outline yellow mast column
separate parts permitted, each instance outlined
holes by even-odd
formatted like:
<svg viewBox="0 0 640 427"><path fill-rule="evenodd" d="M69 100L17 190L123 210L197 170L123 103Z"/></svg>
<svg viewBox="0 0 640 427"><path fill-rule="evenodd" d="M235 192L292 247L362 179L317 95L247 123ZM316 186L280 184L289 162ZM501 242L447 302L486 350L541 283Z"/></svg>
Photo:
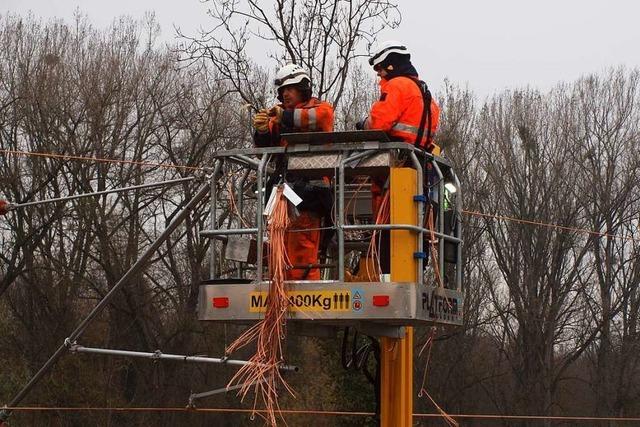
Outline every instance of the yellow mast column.
<svg viewBox="0 0 640 427"><path fill-rule="evenodd" d="M413 399L413 327L407 327L405 337L401 339L387 338L381 338L381 388L380 392L381 400L381 427L412 427ZM390 224L416 224L418 216L417 204L412 197L417 194L416 171L410 168L391 168L389 189L390 193ZM391 282L417 282L417 260L413 257L418 247L418 238L415 232L400 230L393 230L390 237L391 275Z"/></svg>

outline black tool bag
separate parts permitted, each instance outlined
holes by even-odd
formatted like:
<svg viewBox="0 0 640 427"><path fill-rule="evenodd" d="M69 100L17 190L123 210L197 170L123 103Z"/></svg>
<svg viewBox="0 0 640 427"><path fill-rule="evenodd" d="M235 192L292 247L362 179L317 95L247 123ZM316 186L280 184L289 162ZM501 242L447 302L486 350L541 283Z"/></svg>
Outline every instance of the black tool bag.
<svg viewBox="0 0 640 427"><path fill-rule="evenodd" d="M333 204L333 198L331 190L328 186L321 186L312 184L306 179L299 179L289 184L296 193L302 198L302 202L297 206L298 210L315 212L322 217L330 217Z"/></svg>

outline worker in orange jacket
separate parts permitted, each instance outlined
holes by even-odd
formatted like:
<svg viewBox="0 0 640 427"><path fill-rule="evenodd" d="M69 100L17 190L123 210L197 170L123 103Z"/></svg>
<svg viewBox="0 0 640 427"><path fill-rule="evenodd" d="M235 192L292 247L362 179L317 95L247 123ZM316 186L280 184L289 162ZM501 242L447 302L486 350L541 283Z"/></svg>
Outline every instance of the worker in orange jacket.
<svg viewBox="0 0 640 427"><path fill-rule="evenodd" d="M377 129L385 131L392 140L404 141L437 155L440 153L440 148L434 143L433 138L439 123L439 115L440 111L437 103L433 100L426 84L418 79L418 73L410 61L411 56L409 51L402 43L395 41L386 41L373 50L369 61L380 78L380 98L372 106L368 117L356 126L362 129Z"/></svg>
<svg viewBox="0 0 640 427"><path fill-rule="evenodd" d="M276 146L287 146L287 141L280 137L282 133L294 132L333 131L334 111L331 105L312 96L311 81L307 72L301 67L295 64L287 64L277 72L274 82L277 89L279 104L269 109L260 110L253 118L254 136L254 144L259 147ZM303 200L298 206L299 215L291 220L290 229L306 231L288 233L286 240L287 251L290 262L295 268L288 271L287 280L320 280L320 269L312 266L318 263L318 254L321 236L321 218L330 212L332 200L328 185L324 188L310 183L306 180L299 180L292 185L294 190Z"/></svg>
<svg viewBox="0 0 640 427"><path fill-rule="evenodd" d="M411 55L404 43L396 41L386 41L373 49L369 61L380 79L380 98L372 106L368 117L355 126L359 129L378 129L386 132L391 140L407 142L435 155L440 155L440 148L433 139L438 126L440 110L438 105L432 97L427 85L419 79L417 71L410 61ZM372 179L372 205L374 218L379 209L384 193L384 179ZM389 255L385 248L389 245L383 242L382 249L383 255L381 261L383 273L389 273ZM388 233L382 233L383 240L388 240Z"/></svg>
<svg viewBox="0 0 640 427"><path fill-rule="evenodd" d="M331 105L312 96L311 82L308 74L301 66L294 64L288 64L279 70L274 81L278 94L278 99L281 103L269 109L260 110L253 118L253 125L255 129L254 140L255 145L260 147L275 146L287 146L286 141L280 137L280 133L296 132L333 131L334 111Z"/></svg>

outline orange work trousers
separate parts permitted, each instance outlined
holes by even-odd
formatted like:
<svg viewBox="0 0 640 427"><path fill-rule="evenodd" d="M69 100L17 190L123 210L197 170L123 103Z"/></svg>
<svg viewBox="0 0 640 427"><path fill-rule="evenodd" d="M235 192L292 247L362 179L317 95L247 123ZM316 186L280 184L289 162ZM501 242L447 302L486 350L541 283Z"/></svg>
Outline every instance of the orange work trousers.
<svg viewBox="0 0 640 427"><path fill-rule="evenodd" d="M313 264L318 264L318 253L320 241L320 217L316 214L309 211L301 211L299 216L291 220L289 228L293 230L305 230L303 231L288 232L286 236L286 244L287 252L291 265L295 267L307 267ZM320 269L316 267L314 268L295 268L287 271L286 280L320 280Z"/></svg>

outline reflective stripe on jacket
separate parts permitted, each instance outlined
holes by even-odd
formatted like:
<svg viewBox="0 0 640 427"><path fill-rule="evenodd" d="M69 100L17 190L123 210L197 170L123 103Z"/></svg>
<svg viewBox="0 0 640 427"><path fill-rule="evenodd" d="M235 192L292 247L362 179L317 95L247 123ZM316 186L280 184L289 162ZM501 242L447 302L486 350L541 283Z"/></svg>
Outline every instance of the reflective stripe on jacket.
<svg viewBox="0 0 640 427"><path fill-rule="evenodd" d="M282 118L282 128L294 130L298 132L319 131L323 131L328 132L333 130L334 114L333 107L328 102L321 101L316 98L312 98L307 102L297 106L293 109L285 109Z"/></svg>
<svg viewBox="0 0 640 427"><path fill-rule="evenodd" d="M365 124L366 129L379 129L385 131L394 139L398 139L412 144L416 142L423 111L424 103L422 93L415 81L411 77L400 76L390 79L380 79L380 99L373 104L368 118ZM438 126L440 109L436 102L432 99L430 107L431 119L430 141L427 141L427 134L428 118L425 124L425 128L419 145L431 152L439 152L439 147L433 143L433 138Z"/></svg>
<svg viewBox="0 0 640 427"><path fill-rule="evenodd" d="M276 123L275 118L271 118L269 122L269 132L262 134L256 132L254 135L254 141L257 146L269 146L286 145L286 142L280 138L280 133L295 132L312 132L317 131L328 132L333 131L334 117L334 110L331 104L327 102L318 100L317 98L311 98L307 102L299 104L293 109L285 109L282 116L281 123Z"/></svg>

